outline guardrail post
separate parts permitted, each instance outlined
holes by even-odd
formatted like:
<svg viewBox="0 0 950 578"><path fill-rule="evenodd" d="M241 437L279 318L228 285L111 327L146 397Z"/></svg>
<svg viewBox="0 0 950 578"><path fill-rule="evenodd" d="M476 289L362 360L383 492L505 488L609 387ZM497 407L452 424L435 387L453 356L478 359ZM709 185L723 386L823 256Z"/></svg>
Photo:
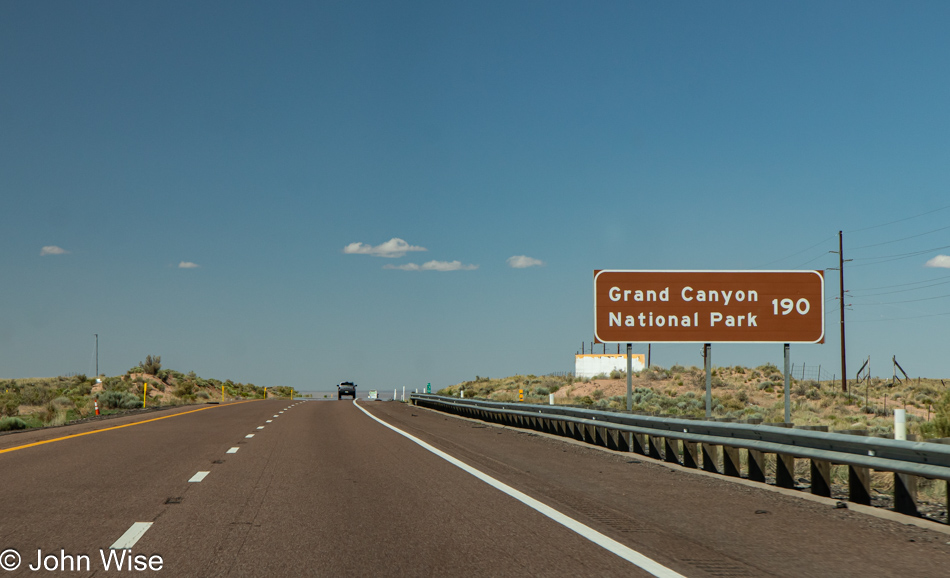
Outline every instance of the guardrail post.
<svg viewBox="0 0 950 578"><path fill-rule="evenodd" d="M853 466L848 465L849 479L849 501L858 504L867 505L871 505L870 488L870 469L865 467Z"/></svg>
<svg viewBox="0 0 950 578"><path fill-rule="evenodd" d="M668 438L664 438L664 461L670 463L681 464L678 455L678 440Z"/></svg>
<svg viewBox="0 0 950 578"><path fill-rule="evenodd" d="M739 448L728 446L723 446L723 474L727 476L736 477L741 477L740 468L741 466Z"/></svg>
<svg viewBox="0 0 950 578"><path fill-rule="evenodd" d="M719 473L719 463L720 447L712 444L703 443L702 446L703 461L702 468L705 471L715 473Z"/></svg>
<svg viewBox="0 0 950 578"><path fill-rule="evenodd" d="M598 426L593 426L594 440L594 444L603 447L607 447L608 445L607 441L608 433L606 427Z"/></svg>
<svg viewBox="0 0 950 578"><path fill-rule="evenodd" d="M619 451L628 452L632 451L632 433L627 432L623 432L618 430L618 434L617 443Z"/></svg>
<svg viewBox="0 0 950 578"><path fill-rule="evenodd" d="M915 516L919 516L917 505L917 477L912 475L899 473L894 473L894 505L895 511L904 514Z"/></svg>
<svg viewBox="0 0 950 578"><path fill-rule="evenodd" d="M776 454L776 486L784 488L795 488L794 467L795 457L789 454Z"/></svg>
<svg viewBox="0 0 950 578"><path fill-rule="evenodd" d="M613 450L618 450L619 445L617 439L622 437L621 433L617 430L612 428L605 428L605 439L607 448Z"/></svg>
<svg viewBox="0 0 950 578"><path fill-rule="evenodd" d="M597 445L597 437L596 426L590 425L585 425L582 432L584 437L583 442Z"/></svg>
<svg viewBox="0 0 950 578"><path fill-rule="evenodd" d="M766 466L765 463L765 456L764 452L750 449L748 452L748 479L752 481L762 482L766 482L765 473Z"/></svg>
<svg viewBox="0 0 950 578"><path fill-rule="evenodd" d="M683 455L683 466L689 468L697 469L698 467L697 443L684 440L682 441Z"/></svg>
<svg viewBox="0 0 950 578"><path fill-rule="evenodd" d="M631 433L631 437L633 452L640 455L647 455L646 444L647 440L645 435L640 433Z"/></svg>
<svg viewBox="0 0 950 578"><path fill-rule="evenodd" d="M811 459L810 466L811 494L826 497L831 497L831 463L827 461Z"/></svg>
<svg viewBox="0 0 950 578"><path fill-rule="evenodd" d="M647 437L649 445L648 453L649 457L654 459L661 460L660 448L663 443L663 438L657 437L651 435Z"/></svg>

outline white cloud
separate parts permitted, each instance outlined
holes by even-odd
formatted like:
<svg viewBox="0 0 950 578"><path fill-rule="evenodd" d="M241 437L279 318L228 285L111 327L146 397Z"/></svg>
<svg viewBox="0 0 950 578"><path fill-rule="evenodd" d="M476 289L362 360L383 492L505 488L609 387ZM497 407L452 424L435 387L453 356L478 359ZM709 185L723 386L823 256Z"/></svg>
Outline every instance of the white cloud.
<svg viewBox="0 0 950 578"><path fill-rule="evenodd" d="M41 250L40 256L55 255L60 255L67 254L70 252L58 246L44 246Z"/></svg>
<svg viewBox="0 0 950 578"><path fill-rule="evenodd" d="M950 256L946 255L939 255L925 262L925 267L944 268L950 268Z"/></svg>
<svg viewBox="0 0 950 578"><path fill-rule="evenodd" d="M343 248L344 254L366 254L380 257L391 258L396 258L404 256L407 252L414 251L427 251L426 247L412 246L402 239L398 238L393 238L377 246L373 246L359 242L352 243Z"/></svg>
<svg viewBox="0 0 950 578"><path fill-rule="evenodd" d="M543 261L523 255L509 257L507 260L509 267L514 268L525 268L544 265Z"/></svg>
<svg viewBox="0 0 950 578"><path fill-rule="evenodd" d="M409 271L447 271L474 270L478 268L478 265L463 265L459 260L451 261L438 261L434 260L421 264L409 263L401 265L385 265L383 269L389 269Z"/></svg>
<svg viewBox="0 0 950 578"><path fill-rule="evenodd" d="M199 268L201 266L197 264L192 262L181 261L178 265L178 268L187 269Z"/></svg>

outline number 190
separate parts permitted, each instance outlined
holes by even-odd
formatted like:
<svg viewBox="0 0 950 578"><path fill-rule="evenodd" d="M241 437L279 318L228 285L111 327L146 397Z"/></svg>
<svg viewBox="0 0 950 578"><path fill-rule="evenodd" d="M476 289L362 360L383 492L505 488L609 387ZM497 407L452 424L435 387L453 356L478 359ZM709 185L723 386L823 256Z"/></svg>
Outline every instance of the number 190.
<svg viewBox="0 0 950 578"><path fill-rule="evenodd" d="M789 315L794 309L799 315L804 315L808 313L810 309L810 304L808 300L803 297L796 302L789 298L780 299L772 299L773 311L773 315L778 315L780 305L782 309L781 314L784 315Z"/></svg>

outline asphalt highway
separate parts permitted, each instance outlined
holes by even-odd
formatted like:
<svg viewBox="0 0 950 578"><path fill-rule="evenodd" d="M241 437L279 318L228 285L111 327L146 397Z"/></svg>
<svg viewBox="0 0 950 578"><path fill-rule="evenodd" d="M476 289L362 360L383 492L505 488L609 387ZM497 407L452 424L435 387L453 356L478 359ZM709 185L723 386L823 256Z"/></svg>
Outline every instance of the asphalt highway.
<svg viewBox="0 0 950 578"><path fill-rule="evenodd" d="M132 574L179 576L810 576L946 576L950 567L950 535L662 466L636 455L609 452L560 439L453 417L399 402L262 400L211 406L196 406L0 437L0 564L2 576L122 576ZM127 554L122 571L114 568L120 553Z"/></svg>

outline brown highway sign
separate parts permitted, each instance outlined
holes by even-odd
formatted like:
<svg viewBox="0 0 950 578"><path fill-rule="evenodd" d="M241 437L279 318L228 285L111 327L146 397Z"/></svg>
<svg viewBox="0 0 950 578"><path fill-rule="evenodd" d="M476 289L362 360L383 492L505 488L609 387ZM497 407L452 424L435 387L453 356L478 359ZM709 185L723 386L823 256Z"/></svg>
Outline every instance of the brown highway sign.
<svg viewBox="0 0 950 578"><path fill-rule="evenodd" d="M597 270L594 274L594 335L598 342L611 343L820 343L824 341L824 271L675 271Z"/></svg>

